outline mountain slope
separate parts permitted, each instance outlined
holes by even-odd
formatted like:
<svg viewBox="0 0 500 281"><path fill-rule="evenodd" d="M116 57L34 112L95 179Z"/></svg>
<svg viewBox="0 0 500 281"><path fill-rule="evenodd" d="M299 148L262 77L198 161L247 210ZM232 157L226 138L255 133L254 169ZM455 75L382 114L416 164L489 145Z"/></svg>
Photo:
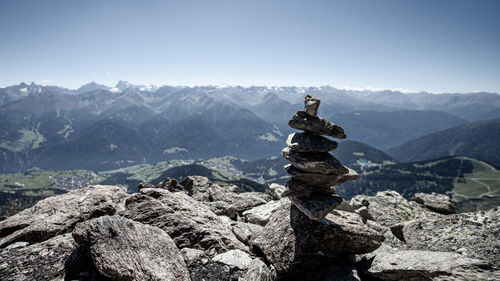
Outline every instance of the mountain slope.
<svg viewBox="0 0 500 281"><path fill-rule="evenodd" d="M430 134L404 144L388 151L397 160L405 162L430 159L455 155L465 156L481 160L491 164L496 167L500 167L500 118L489 120L469 123L456 127Z"/></svg>
<svg viewBox="0 0 500 281"><path fill-rule="evenodd" d="M349 139L363 142L383 150L400 145L404 143L424 135L466 123L467 121L444 112L436 111L429 111L410 110L406 111L392 111L388 112L366 111L338 114L334 115L329 119L343 127L348 135Z"/></svg>
<svg viewBox="0 0 500 281"><path fill-rule="evenodd" d="M100 170L109 169L143 163L150 149L146 141L125 123L120 120L113 120L103 120L94 124L79 135L61 144L41 149L32 162L32 165L48 169L55 169L59 170L70 169L82 169Z"/></svg>

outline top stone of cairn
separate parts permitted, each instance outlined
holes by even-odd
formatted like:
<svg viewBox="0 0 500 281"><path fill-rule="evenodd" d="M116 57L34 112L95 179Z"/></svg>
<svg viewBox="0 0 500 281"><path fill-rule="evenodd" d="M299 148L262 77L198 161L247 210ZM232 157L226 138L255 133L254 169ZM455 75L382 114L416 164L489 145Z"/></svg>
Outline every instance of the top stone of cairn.
<svg viewBox="0 0 500 281"><path fill-rule="evenodd" d="M347 138L343 128L327 120L317 116L318 110L320 103L320 99L309 94L305 97L304 110L298 111L296 113L291 119L288 124L291 127L298 130L302 130L306 132L321 135L331 136L332 137L342 139Z"/></svg>
<svg viewBox="0 0 500 281"><path fill-rule="evenodd" d="M318 110L320 103L320 99L319 99L316 97L309 94L305 96L305 102L304 111L308 114L315 117L317 116Z"/></svg>

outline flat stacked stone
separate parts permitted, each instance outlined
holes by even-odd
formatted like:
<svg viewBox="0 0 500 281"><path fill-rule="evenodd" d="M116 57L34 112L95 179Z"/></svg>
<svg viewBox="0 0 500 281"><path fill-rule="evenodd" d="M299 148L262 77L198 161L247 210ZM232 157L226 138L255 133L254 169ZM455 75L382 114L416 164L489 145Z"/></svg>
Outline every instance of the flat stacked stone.
<svg viewBox="0 0 500 281"><path fill-rule="evenodd" d="M337 149L338 143L321 135L342 139L347 138L343 128L327 120L317 116L320 100L314 96L308 94L305 98L305 105L304 110L298 111L289 122L289 126L305 132L289 134L286 142L287 147L282 150L282 155L291 163L284 167L293 178L286 184L287 190L281 195L289 197L294 206L311 219L319 221L323 218L342 202L342 198L336 195L334 186L357 178L357 172L344 166L328 152Z"/></svg>

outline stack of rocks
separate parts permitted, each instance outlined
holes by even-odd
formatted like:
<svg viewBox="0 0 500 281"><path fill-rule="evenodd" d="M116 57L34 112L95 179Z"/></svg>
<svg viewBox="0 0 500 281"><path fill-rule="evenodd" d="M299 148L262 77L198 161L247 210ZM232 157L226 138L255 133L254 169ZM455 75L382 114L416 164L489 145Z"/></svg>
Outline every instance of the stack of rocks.
<svg viewBox="0 0 500 281"><path fill-rule="evenodd" d="M308 94L305 98L305 107L303 111L298 111L289 122L290 127L304 131L303 133L291 133L286 140L287 147L282 150L282 154L291 164L284 166L288 173L292 175L292 179L286 183L287 190L281 195L289 197L292 203L303 213L311 219L319 220L323 218L342 202L342 198L336 195L334 186L357 178L357 172L344 166L328 152L337 149L338 143L320 135L343 139L347 137L341 127L329 121L317 116L320 99Z"/></svg>

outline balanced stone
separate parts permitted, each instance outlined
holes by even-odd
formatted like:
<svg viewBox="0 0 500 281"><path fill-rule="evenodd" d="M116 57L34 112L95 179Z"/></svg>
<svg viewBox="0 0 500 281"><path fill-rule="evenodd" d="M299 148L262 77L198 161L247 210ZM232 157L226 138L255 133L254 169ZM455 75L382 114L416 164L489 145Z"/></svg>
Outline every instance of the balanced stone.
<svg viewBox="0 0 500 281"><path fill-rule="evenodd" d="M348 173L344 174L329 174L311 173L303 171L297 168L290 164L285 166L287 173L291 174L294 178L303 182L307 182L309 185L323 187L327 186L329 187L341 184L348 181L355 180L358 176L357 172L349 168L348 168Z"/></svg>
<svg viewBox="0 0 500 281"><path fill-rule="evenodd" d="M304 111L310 115L313 116L317 116L318 109L320 104L320 99L319 99L316 97L309 94L305 96L305 104Z"/></svg>
<svg viewBox="0 0 500 281"><path fill-rule="evenodd" d="M292 203L303 213L308 217L313 220L320 220L323 218L339 205L342 203L342 199L340 196L333 194L323 195L299 196L290 196L289 198Z"/></svg>
<svg viewBox="0 0 500 281"><path fill-rule="evenodd" d="M321 136L314 134L309 133L293 133L289 135L286 141L287 146L295 151L302 152L326 152L337 149L338 143Z"/></svg>
<svg viewBox="0 0 500 281"><path fill-rule="evenodd" d="M282 150L282 154L292 165L301 170L312 173L331 174L346 174L350 171L344 166L335 158L330 154L326 152L309 152L311 153L298 152L291 150L288 146Z"/></svg>
<svg viewBox="0 0 500 281"><path fill-rule="evenodd" d="M312 116L304 111L298 111L292 118L289 122L289 126L295 129L302 130L314 133L321 135L325 135L341 139L347 138L343 128L331 122L320 117Z"/></svg>
<svg viewBox="0 0 500 281"><path fill-rule="evenodd" d="M282 197L297 196L310 196L314 194L321 194L328 195L334 193L334 189L330 186L325 186L321 187L315 186L311 186L309 183L298 180L292 177L292 179L286 183L287 191L283 192Z"/></svg>

